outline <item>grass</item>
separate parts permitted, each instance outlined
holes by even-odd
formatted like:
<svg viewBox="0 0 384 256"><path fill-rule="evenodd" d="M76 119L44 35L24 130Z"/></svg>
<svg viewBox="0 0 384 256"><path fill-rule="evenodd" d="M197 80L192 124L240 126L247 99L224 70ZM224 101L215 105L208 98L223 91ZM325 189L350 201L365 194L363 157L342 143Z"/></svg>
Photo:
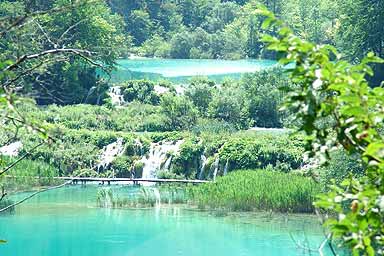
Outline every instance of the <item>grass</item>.
<svg viewBox="0 0 384 256"><path fill-rule="evenodd" d="M121 195L117 192L109 188L102 188L98 190L97 195L97 204L99 207L110 208L125 208L148 207L152 207L159 204L182 204L187 203L188 198L186 186L170 185L160 185L152 187L147 187L143 186L133 195Z"/></svg>
<svg viewBox="0 0 384 256"><path fill-rule="evenodd" d="M264 210L277 212L310 213L314 211L312 203L316 196L320 191L320 186L308 178L296 175L264 170L246 170L244 171L236 171L231 173L226 176L218 178L216 182L193 187L190 193L193 202L197 204L200 208L223 209L230 211L253 211Z"/></svg>
<svg viewBox="0 0 384 256"><path fill-rule="evenodd" d="M6 191L10 192L15 191L20 191L29 190L33 189L37 187L44 186L56 185L59 181L53 178L58 176L58 170L51 165L45 162L38 160L34 160L24 159L17 164L11 169L7 173L8 176L4 176L0 177L0 186L4 187ZM0 168L4 167L16 160L8 157L0 156Z"/></svg>

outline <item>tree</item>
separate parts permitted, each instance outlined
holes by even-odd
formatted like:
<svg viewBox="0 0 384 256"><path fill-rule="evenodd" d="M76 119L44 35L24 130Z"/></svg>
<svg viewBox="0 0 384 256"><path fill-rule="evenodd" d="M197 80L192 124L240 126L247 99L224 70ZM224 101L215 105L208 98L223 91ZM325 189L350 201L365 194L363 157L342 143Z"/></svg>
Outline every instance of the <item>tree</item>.
<svg viewBox="0 0 384 256"><path fill-rule="evenodd" d="M187 96L193 103L195 107L199 110L200 114L204 116L207 115L208 108L209 104L212 100L212 97L215 84L214 82L204 78L196 78L192 80L190 84L187 88L185 92L185 96Z"/></svg>
<svg viewBox="0 0 384 256"><path fill-rule="evenodd" d="M50 23L60 14L64 17L67 12L74 13L78 10L82 10L91 4L95 7L101 2L84 0L68 3L64 1L56 1L44 2L43 7L37 2L24 6L24 2L4 1L0 4L1 8L0 37L0 106L2 129L7 130L11 136L11 140L17 138L19 130L23 129L38 134L42 140L36 139L37 143L15 161L0 170L0 178L39 147L54 140L47 128L42 125L40 120L36 120L32 117L23 115L18 108L21 102L28 101L19 94L32 84L27 82L33 77L45 72L49 68L57 63L74 59L82 60L84 66L89 64L103 68L103 64L96 62L103 60L103 54L99 55L86 49L73 48L62 45L63 41L68 41L66 35L76 27L76 23L70 27L53 28L49 30L42 22ZM38 194L47 190L64 186L67 182L61 185L40 190L19 201L0 210L2 212ZM57 29L65 29L63 33L57 34L53 33ZM6 192L2 189L0 201L4 199ZM14 41L15 37L19 39Z"/></svg>
<svg viewBox="0 0 384 256"><path fill-rule="evenodd" d="M334 47L328 45L318 46L303 40L294 35L292 31L272 14L264 9L256 11L266 16L263 26L267 28L271 26L276 27L278 34L277 38L267 35L263 38L270 50L278 51L282 57L279 61L284 64L292 64L290 77L297 87L288 88L287 105L300 121L298 129L306 133L308 155L318 157L320 163L325 163L336 148L343 147L347 152L358 154L363 163L364 171L364 176L360 178L352 176L340 183L330 186L328 192L320 196L315 205L332 213L326 223L332 233L326 237L332 242L338 242L354 255L381 255L384 249L384 139L382 131L383 125L384 87L370 88L365 77L374 75L370 64L383 64L384 60L370 53L358 63L354 65L346 61L340 60L340 55Z"/></svg>
<svg viewBox="0 0 384 256"><path fill-rule="evenodd" d="M282 127L282 120L281 115L283 114L279 112L279 108L283 100L282 94L278 88L290 86L289 85L288 79L281 68L275 68L273 69L265 70L250 74L244 75L240 82L241 87L244 89L246 96L249 101L249 109L250 117L255 121L255 125L259 127Z"/></svg>
<svg viewBox="0 0 384 256"><path fill-rule="evenodd" d="M139 45L151 37L153 29L154 29L154 25L150 17L149 13L144 10L134 10L129 17L129 20L127 21L127 25L129 32L133 37L133 40L136 45Z"/></svg>
<svg viewBox="0 0 384 256"><path fill-rule="evenodd" d="M187 31L183 31L183 32L175 34L172 38L170 42L171 46L170 56L173 58L189 58L190 54L190 51L193 46L193 44L191 36Z"/></svg>
<svg viewBox="0 0 384 256"><path fill-rule="evenodd" d="M246 100L244 91L231 85L227 85L220 89L221 90L216 90L213 95L213 99L209 104L208 112L210 117L225 121L234 125L239 129L247 128L250 124L249 120L248 103Z"/></svg>
<svg viewBox="0 0 384 256"><path fill-rule="evenodd" d="M346 1L338 1L339 5L340 19L340 26L338 32L338 45L351 61L355 62L362 58L369 52L373 52L379 56L384 58L384 2L379 0L359 0L353 1L350 0ZM368 80L374 85L379 85L380 82L384 80L384 65L379 63L374 65L375 75Z"/></svg>
<svg viewBox="0 0 384 256"><path fill-rule="evenodd" d="M165 58L169 57L170 53L170 44L164 40L161 36L160 36L156 34L149 39L143 43L140 49L141 56L142 55L148 57L160 57Z"/></svg>
<svg viewBox="0 0 384 256"><path fill-rule="evenodd" d="M10 30L0 39L2 42L1 47L5 57L13 59L22 56L54 49L88 49L88 53L93 53L93 62L78 54L69 56L61 54L60 60L53 63L44 55L40 62L30 61L23 67L32 69L28 73L19 77L23 82L22 93L32 96L41 104L58 103L58 104L79 103L87 98L88 93L100 92L96 99L104 93L98 89L105 86L97 74L95 66L103 65L105 70L113 68L117 57L124 48L126 41L122 33L123 25L121 18L111 12L103 1L81 1L81 4L71 4L65 1L56 0L45 3L35 3L34 7L41 14L34 17L17 29ZM29 8L20 2L8 10L9 2L1 2L4 17L12 17L18 13L28 16ZM54 9L63 11L40 11ZM67 6L75 6L68 10ZM15 7L19 8L14 14ZM100 65L94 65L97 61Z"/></svg>
<svg viewBox="0 0 384 256"><path fill-rule="evenodd" d="M195 124L197 117L197 111L194 107L191 101L185 97L176 96L169 93L162 96L160 106L161 104L162 112L168 119L168 126L170 130L178 130L187 129L191 127Z"/></svg>
<svg viewBox="0 0 384 256"><path fill-rule="evenodd" d="M122 94L126 102L131 102L135 100L140 101L138 102L145 103L154 105L158 105L160 100L154 89L154 83L150 81L144 80L131 80L119 85L122 87Z"/></svg>

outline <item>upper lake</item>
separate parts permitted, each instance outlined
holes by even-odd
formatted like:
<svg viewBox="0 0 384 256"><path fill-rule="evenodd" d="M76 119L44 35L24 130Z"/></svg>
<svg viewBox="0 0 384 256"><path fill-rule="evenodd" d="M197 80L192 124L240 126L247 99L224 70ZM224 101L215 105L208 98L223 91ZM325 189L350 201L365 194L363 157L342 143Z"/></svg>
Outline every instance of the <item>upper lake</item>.
<svg viewBox="0 0 384 256"><path fill-rule="evenodd" d="M272 60L261 60L251 59L237 60L233 61L229 60L176 59L123 59L118 61L118 67L116 71L112 72L112 81L117 82L133 79L147 79L155 81L165 79L174 82L184 82L195 76L205 76L218 82L223 80L226 77L235 78L239 78L242 74L254 72L277 65L277 62Z"/></svg>

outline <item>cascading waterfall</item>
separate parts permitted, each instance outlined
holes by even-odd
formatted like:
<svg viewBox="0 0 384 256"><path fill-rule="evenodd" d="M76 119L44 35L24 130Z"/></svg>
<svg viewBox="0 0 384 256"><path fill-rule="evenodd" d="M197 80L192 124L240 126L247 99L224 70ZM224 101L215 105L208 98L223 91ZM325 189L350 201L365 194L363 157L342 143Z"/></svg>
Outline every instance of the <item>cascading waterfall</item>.
<svg viewBox="0 0 384 256"><path fill-rule="evenodd" d="M169 156L169 157L166 161L163 167L164 170L166 171L170 170L171 163L172 159L172 156Z"/></svg>
<svg viewBox="0 0 384 256"><path fill-rule="evenodd" d="M21 141L17 141L10 144L6 145L2 147L0 147L0 155L8 156L13 157L19 156L18 155L20 150L23 146L22 142Z"/></svg>
<svg viewBox="0 0 384 256"><path fill-rule="evenodd" d="M143 156L141 155L143 155L143 146L140 140L136 138L134 141L134 151L135 155Z"/></svg>
<svg viewBox="0 0 384 256"><path fill-rule="evenodd" d="M227 175L228 171L229 164L229 160L227 158L226 165L225 163L223 174L224 176Z"/></svg>
<svg viewBox="0 0 384 256"><path fill-rule="evenodd" d="M213 172L213 181L217 180L216 179L217 174L219 169L219 164L220 158L217 156L214 163L213 164L213 169L214 167Z"/></svg>
<svg viewBox="0 0 384 256"><path fill-rule="evenodd" d="M184 141L181 140L174 142L152 143L150 149L148 156L144 156L141 160L144 164L142 175L142 179L149 179L157 177L157 173L161 168L162 164L167 160L167 154L172 151L176 153L178 152L181 145ZM165 167L169 168L172 158L168 157L169 163L165 163L163 167L164 169Z"/></svg>
<svg viewBox="0 0 384 256"><path fill-rule="evenodd" d="M169 92L169 88L163 86L157 85L154 86L154 91L155 91L157 95L161 95L166 93Z"/></svg>
<svg viewBox="0 0 384 256"><path fill-rule="evenodd" d="M117 106L122 106L125 102L124 98L121 92L121 87L117 86L114 86L110 88L108 94L111 98L111 101L112 105Z"/></svg>
<svg viewBox="0 0 384 256"><path fill-rule="evenodd" d="M96 167L98 171L106 169L112 162L116 157L122 155L124 152L124 142L123 138L118 138L116 141L104 147L100 156L98 165Z"/></svg>
<svg viewBox="0 0 384 256"><path fill-rule="evenodd" d="M204 170L207 163L207 159L205 155L201 155L201 165L199 175L198 174L198 179L201 180L203 179Z"/></svg>

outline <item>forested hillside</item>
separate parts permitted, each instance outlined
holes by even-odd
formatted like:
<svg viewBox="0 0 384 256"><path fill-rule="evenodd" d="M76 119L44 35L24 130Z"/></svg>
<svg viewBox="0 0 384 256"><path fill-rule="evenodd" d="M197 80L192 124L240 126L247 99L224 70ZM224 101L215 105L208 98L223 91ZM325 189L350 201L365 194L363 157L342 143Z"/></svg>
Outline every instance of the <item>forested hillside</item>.
<svg viewBox="0 0 384 256"><path fill-rule="evenodd" d="M16 56L54 48L85 48L90 52L95 52L93 62L77 56L63 58L60 62L50 63L46 61L33 68L33 72L21 78L29 85L23 87L22 91L36 99L38 104L55 104L87 103L100 104L107 86L106 82L97 74L95 62L102 64L106 70L112 69L117 58L135 55L150 57L177 58L205 58L231 59L254 58L276 58L275 53L265 50L260 36L265 32L274 32L263 29L261 25L262 18L254 13L259 4L264 4L280 18L288 23L301 38L321 44L326 43L336 46L346 59L354 61L360 58L369 51L374 51L380 56L384 55L384 32L383 1L363 1L294 0L282 1L278 0L262 1L251 0L246 1L194 0L177 1L171 0L149 0L133 1L111 0L106 3L98 1L80 5L70 12L50 12L35 18L17 30L13 29L4 33L1 39L2 59L12 59L12 54L17 52ZM0 4L1 15L10 18L1 22L4 29L21 17L36 10L42 11L66 5L66 1L51 1L34 1L33 4L23 1L5 1ZM377 84L382 78L383 65L375 67L377 71L373 81Z"/></svg>

